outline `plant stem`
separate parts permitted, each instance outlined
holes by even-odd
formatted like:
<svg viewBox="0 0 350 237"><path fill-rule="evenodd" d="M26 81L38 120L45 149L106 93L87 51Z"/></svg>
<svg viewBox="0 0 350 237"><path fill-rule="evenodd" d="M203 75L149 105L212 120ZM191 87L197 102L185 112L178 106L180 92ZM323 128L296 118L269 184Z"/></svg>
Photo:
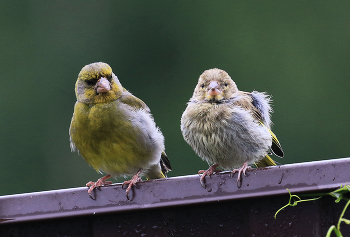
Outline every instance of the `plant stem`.
<svg viewBox="0 0 350 237"><path fill-rule="evenodd" d="M346 210L350 203L350 199L345 206L340 216L338 223L337 228L339 231L340 233L340 224L342 220L343 216L344 215Z"/></svg>

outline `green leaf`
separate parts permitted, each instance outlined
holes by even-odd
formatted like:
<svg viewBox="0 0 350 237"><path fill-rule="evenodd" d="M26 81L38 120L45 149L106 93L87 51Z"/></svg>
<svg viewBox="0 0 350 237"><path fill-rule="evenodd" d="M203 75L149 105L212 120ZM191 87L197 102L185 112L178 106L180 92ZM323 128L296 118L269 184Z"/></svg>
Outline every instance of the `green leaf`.
<svg viewBox="0 0 350 237"><path fill-rule="evenodd" d="M350 185L346 185L342 186L338 189L334 191L329 193L329 195L330 195L336 198L335 202L337 203L341 200L349 201L350 199Z"/></svg>

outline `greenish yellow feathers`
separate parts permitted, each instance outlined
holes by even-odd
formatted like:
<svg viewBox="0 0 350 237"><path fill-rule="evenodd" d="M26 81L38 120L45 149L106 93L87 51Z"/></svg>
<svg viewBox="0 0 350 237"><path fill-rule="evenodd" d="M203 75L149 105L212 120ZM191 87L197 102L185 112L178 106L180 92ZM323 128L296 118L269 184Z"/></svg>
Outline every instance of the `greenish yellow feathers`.
<svg viewBox="0 0 350 237"><path fill-rule="evenodd" d="M84 66L81 70L78 76L78 80L88 81L93 80L97 80L102 77L111 78L112 76L112 69L108 64L101 62L97 62L99 63L95 63Z"/></svg>
<svg viewBox="0 0 350 237"><path fill-rule="evenodd" d="M281 145L278 140L276 136L270 129L266 127L262 121L260 121L260 124L268 129L269 133L271 134L272 140L271 150L276 156L283 157L284 155ZM258 160L260 161L254 163L258 168L263 167L272 166L276 166L276 164L274 160L268 155L266 155L262 160Z"/></svg>
<svg viewBox="0 0 350 237"><path fill-rule="evenodd" d="M164 137L156 125L148 107L142 100L134 96L123 87L117 77L112 71L111 67L105 63L99 62L87 65L82 68L79 74L75 87L77 101L75 105L70 130L70 137L72 150L78 150L81 155L86 161L90 165L96 170L100 172L104 172L108 174L96 182L88 182L90 196L93 189L109 182L105 181L110 177L127 176L134 175L132 179L128 182L127 195L132 185L139 181L141 176L145 176L148 178L164 178L166 172L171 170L170 164L164 152Z"/></svg>
<svg viewBox="0 0 350 237"><path fill-rule="evenodd" d="M271 149L274 154L279 157L283 157L284 155L284 153L282 149L281 145L276 136L270 129L266 127L264 123L261 121L260 120L260 124L268 129L269 133L270 133L272 138L272 142Z"/></svg>
<svg viewBox="0 0 350 237"><path fill-rule="evenodd" d="M258 161L259 162L255 162L256 167L261 168L259 167L275 166L276 166L276 164L272 158L268 155L266 155L263 159Z"/></svg>
<svg viewBox="0 0 350 237"><path fill-rule="evenodd" d="M100 62L98 63L90 64L83 67L78 76L78 79L75 86L75 89L78 102L81 102L89 104L93 104L110 102L119 98L125 90L121 85L119 81L114 79L115 75L112 72L111 67L107 64ZM94 87L100 78L105 78L109 81L111 86L111 90L105 93L96 93L96 92Z"/></svg>

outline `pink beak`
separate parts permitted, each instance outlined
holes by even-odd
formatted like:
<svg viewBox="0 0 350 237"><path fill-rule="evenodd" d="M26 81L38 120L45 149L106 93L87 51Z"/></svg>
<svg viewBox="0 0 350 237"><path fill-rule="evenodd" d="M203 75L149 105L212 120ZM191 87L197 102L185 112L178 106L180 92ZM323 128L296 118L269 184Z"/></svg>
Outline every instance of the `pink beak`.
<svg viewBox="0 0 350 237"><path fill-rule="evenodd" d="M210 83L208 87L208 92L207 92L209 96L216 96L222 93L218 88L219 88L219 83L218 85L217 81L214 81L210 82Z"/></svg>
<svg viewBox="0 0 350 237"><path fill-rule="evenodd" d="M106 78L103 77L99 79L95 86L95 89L97 93L105 93L109 91L110 91L111 88L110 83Z"/></svg>

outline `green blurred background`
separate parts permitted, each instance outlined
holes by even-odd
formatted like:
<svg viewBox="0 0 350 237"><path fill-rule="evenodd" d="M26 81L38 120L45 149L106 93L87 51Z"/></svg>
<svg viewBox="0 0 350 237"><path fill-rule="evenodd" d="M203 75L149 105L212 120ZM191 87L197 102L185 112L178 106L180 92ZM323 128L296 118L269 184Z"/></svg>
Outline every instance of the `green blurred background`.
<svg viewBox="0 0 350 237"><path fill-rule="evenodd" d="M84 186L86 182L102 177L77 154L70 151L68 131L75 101L74 86L78 73L84 65L98 61L108 62L125 88L147 103L166 139L166 151L171 160L173 167L170 177L197 173L198 169L205 169L209 166L200 159L184 141L180 131L180 119L200 75L206 69L217 67L227 71L242 91L265 91L274 96L273 130L277 135L285 151L285 158L276 160L281 164L346 157L350 154L349 136L350 64L350 1L132 1L112 1L0 1L0 24L1 110L0 115L1 135L0 195Z"/></svg>

